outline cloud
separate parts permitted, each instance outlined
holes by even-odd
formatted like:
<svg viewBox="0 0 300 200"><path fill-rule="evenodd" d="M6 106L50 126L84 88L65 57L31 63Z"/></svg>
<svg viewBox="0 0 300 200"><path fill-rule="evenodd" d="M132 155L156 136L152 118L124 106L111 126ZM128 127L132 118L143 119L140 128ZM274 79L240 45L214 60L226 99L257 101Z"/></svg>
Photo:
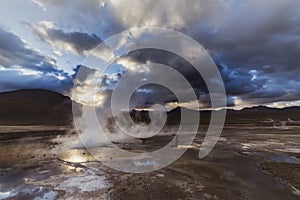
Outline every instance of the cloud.
<svg viewBox="0 0 300 200"><path fill-rule="evenodd" d="M274 102L266 105L269 107L282 108L288 107L299 106L300 106L300 102L299 100L297 101L288 101Z"/></svg>
<svg viewBox="0 0 300 200"><path fill-rule="evenodd" d="M53 7L66 10L60 14L65 19L64 22L69 22L68 26L72 27L76 25L79 27L102 36L104 39L122 30L137 27L153 26L170 28L178 30L187 34L195 39L205 46L209 51L217 55L232 68L240 67L260 69L264 66L268 65L277 70L294 69L298 66L299 62L296 60L299 50L300 15L298 11L300 6L299 0L267 0L263 2L259 0L248 1L226 0L201 1L195 0L186 1L178 0L166 0L155 2L147 0L131 3L122 0L100 1L96 0L82 1L75 0L53 1L40 0L39 2L45 6ZM60 24L66 27L66 24ZM64 9L68 6L68 10Z"/></svg>
<svg viewBox="0 0 300 200"><path fill-rule="evenodd" d="M48 74L44 74L38 71L33 70L29 70L22 68L5 68L0 66L1 77L0 82L0 91L14 90L21 89L44 89L56 91L64 94L68 94L68 92L72 86L72 79L65 77L58 77L57 75L49 73Z"/></svg>
<svg viewBox="0 0 300 200"><path fill-rule="evenodd" d="M47 9L47 12L51 13L55 15L55 24L59 27L75 30L82 32L93 33L99 36L104 39L123 30L124 30L124 26L115 18L113 12L110 7L111 2L103 0L84 0L86 1L78 0L33 0L40 3L43 8Z"/></svg>
<svg viewBox="0 0 300 200"><path fill-rule="evenodd" d="M178 0L169 0L157 1L154 3L150 0L145 0L137 2L131 4L126 1L118 0L111 0L113 1L108 1L107 6L114 14L116 19L122 24L126 27L143 27L147 26L154 27L165 27L179 30L184 28L188 25L196 23L200 20L203 20L212 15L215 11L218 5L226 1L222 0L201 1L195 0L184 1Z"/></svg>
<svg viewBox="0 0 300 200"><path fill-rule="evenodd" d="M179 72L188 80L192 87L192 88L200 100L199 102L202 109L205 105L207 108L210 104L210 99L207 87L201 75L197 72L193 66L184 59L174 54L159 50L148 49L146 50L140 50L131 52L127 55L122 57L115 62L124 67L125 72L129 71L142 74L145 73L147 77L156 76L160 76L149 67L146 67L147 63L160 63L171 67ZM266 79L253 79L253 74L249 72L244 74L242 71L231 69L224 63L218 63L218 67L224 82L228 97L228 105L232 106L233 104L231 98L233 96L252 93L262 87ZM142 87L145 89L138 90L133 99L135 99L137 105L156 103L176 102L176 96L162 87L149 85ZM176 85L177 90L183 97L187 91L182 88L181 83L177 84L171 77L164 77L168 79ZM193 99L186 99L187 104ZM192 107L196 106L193 100Z"/></svg>
<svg viewBox="0 0 300 200"><path fill-rule="evenodd" d="M79 103L86 105L91 105L99 107L106 107L111 96L111 94L115 85L122 75L118 73L108 74L101 74L99 70L86 66L82 65L78 65L73 76L74 81L74 85L70 93L72 98Z"/></svg>
<svg viewBox="0 0 300 200"><path fill-rule="evenodd" d="M0 27L0 65L1 77L2 77L0 81L1 85L0 90L8 90L26 88L41 88L50 89L63 92L66 88L70 87L70 81L67 73L57 68L56 61L52 58L45 56L41 55L39 51L34 49L31 49L26 42L13 33L6 30Z"/></svg>
<svg viewBox="0 0 300 200"><path fill-rule="evenodd" d="M55 28L53 22L46 21L42 21L36 24L31 24L31 26L35 32L40 38L41 40L46 42L56 48L77 54L81 55L85 55L85 51L88 51L93 49L99 44L102 42L100 38L97 35L93 34L90 35L86 33L76 32L65 32L62 30Z"/></svg>
<svg viewBox="0 0 300 200"><path fill-rule="evenodd" d="M205 1L191 0L187 1L177 0L167 0L157 1L145 0L139 1L105 0L33 0L43 9L48 11L43 22L29 22L35 31L43 41L58 50L72 53L83 56L97 44L109 37L123 30L137 27L154 26L175 29L188 35L203 45L211 55L218 66L225 83L229 105L263 104L278 101L291 101L299 99L300 74L300 62L298 58L300 50L300 0L254 0L250 1L228 0L217 0ZM29 48L27 43L9 32L0 29L0 54L0 62L6 68L13 65L20 66L29 70L35 70L49 73L64 74L56 69L56 60L43 55L36 50ZM204 97L208 102L206 86L201 78L184 59L165 52L149 50L131 52L118 60L117 64L124 67L124 71L135 71L139 73L156 73L144 68L140 65L149 62L155 62L169 65L184 75L191 84L199 97ZM166 101L175 102L172 94L163 95L164 89L151 86L139 90L140 95L136 94L142 102L157 101L162 102ZM103 82L107 90L111 90L115 83L109 75ZM106 52L96 52L98 56L109 59L113 56L109 48ZM125 40L119 42L125 44L129 41ZM185 51L192 51L186 47ZM30 71L25 73L35 73Z"/></svg>
<svg viewBox="0 0 300 200"><path fill-rule="evenodd" d="M33 49L29 48L27 43L16 35L11 32L7 31L0 27L0 44L1 42L0 49L0 64L4 66L5 67L9 67L13 65L19 65L25 68L48 71L50 70L54 70L56 62L55 60L49 57L42 56L38 51Z"/></svg>

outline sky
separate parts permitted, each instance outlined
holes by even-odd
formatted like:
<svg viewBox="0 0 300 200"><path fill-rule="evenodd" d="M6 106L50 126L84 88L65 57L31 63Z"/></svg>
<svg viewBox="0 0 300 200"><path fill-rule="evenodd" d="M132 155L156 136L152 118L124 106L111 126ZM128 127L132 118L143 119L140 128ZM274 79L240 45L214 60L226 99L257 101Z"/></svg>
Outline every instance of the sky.
<svg viewBox="0 0 300 200"><path fill-rule="evenodd" d="M93 83L90 76L97 77L100 81L101 90L98 95L99 105L105 105L109 100L115 85L125 72L146 73L150 76L155 75L155 71L141 68L141 64L152 62L167 64L182 73L189 81L199 99L196 103L188 100L179 104L174 96L168 89L155 85L149 85L139 89L135 92L132 102L136 106L158 103L162 103L172 108L179 105L194 109L210 107L209 95L201 77L197 75L188 62L178 56L165 52L150 49L131 52L119 58L105 75L99 74L86 66L82 66L86 71L86 76L80 78L80 87L74 87L74 79L86 56L90 55L95 47L113 35L132 28L157 27L172 29L188 35L204 47L218 67L223 79L227 95L227 106L237 109L250 106L263 105L280 108L300 105L300 5L299 0L186 0L163 0L159 1L143 0L139 1L123 0L12 0L0 0L0 91L7 91L21 89L39 88L53 90L69 96L82 103L89 103L89 94L84 94ZM95 52L101 57L111 57L108 52Z"/></svg>

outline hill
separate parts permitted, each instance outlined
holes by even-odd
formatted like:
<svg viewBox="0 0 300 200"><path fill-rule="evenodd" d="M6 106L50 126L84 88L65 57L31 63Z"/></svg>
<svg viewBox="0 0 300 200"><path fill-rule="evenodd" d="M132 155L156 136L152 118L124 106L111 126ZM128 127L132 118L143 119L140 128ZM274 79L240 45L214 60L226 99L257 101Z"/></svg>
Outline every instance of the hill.
<svg viewBox="0 0 300 200"><path fill-rule="evenodd" d="M38 89L32 89L28 90L20 90L9 92L4 92L0 93L0 125L68 125L72 124L72 102L70 98L62 95L62 94L51 91Z"/></svg>

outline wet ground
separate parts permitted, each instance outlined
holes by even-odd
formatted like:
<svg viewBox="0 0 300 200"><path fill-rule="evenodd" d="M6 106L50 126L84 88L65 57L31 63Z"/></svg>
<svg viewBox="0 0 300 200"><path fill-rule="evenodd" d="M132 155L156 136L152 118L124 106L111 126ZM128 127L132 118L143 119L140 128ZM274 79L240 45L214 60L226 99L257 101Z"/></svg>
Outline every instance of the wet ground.
<svg viewBox="0 0 300 200"><path fill-rule="evenodd" d="M1 141L0 152L0 199L127 199L242 199L300 199L300 182L300 135L298 126L288 130L281 130L265 127L253 127L247 129L235 126L225 128L219 141L212 152L206 158L199 160L198 153L202 138L201 132L188 150L179 160L165 168L154 172L142 174L132 174L120 172L106 167L102 162L95 159L84 149L78 147L78 135L68 134L58 137L54 135L47 137L30 137ZM165 141L169 140L172 136L165 136L141 143L119 145L127 149L145 150L163 146ZM101 159L114 159L105 154L108 147L100 147L103 149Z"/></svg>

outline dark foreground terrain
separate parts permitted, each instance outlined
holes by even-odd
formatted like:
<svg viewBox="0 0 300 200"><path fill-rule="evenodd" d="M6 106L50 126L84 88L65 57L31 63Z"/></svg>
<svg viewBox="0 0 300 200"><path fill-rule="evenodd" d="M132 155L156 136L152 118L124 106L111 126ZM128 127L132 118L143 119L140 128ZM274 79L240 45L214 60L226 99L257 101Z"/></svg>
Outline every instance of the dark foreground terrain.
<svg viewBox="0 0 300 200"><path fill-rule="evenodd" d="M154 172L142 174L129 174L110 169L95 159L83 148L78 148L79 141L77 135L69 132L63 135L41 136L5 140L1 140L0 163L0 199L127 199L218 199L300 199L300 159L300 141L299 126L284 130L271 127L254 127L248 128L236 126L227 126L224 130L222 136L213 151L206 158L199 160L198 153L202 136L200 132L188 151L178 160L166 168ZM144 143L126 144L126 148L146 150L155 146L160 147L163 141L172 136L160 136ZM103 149L101 159L114 159L105 154L108 147L98 147ZM41 129L52 130L54 127L21 127L25 129ZM2 127L2 132L11 132L13 127ZM63 130L62 126L58 130Z"/></svg>

